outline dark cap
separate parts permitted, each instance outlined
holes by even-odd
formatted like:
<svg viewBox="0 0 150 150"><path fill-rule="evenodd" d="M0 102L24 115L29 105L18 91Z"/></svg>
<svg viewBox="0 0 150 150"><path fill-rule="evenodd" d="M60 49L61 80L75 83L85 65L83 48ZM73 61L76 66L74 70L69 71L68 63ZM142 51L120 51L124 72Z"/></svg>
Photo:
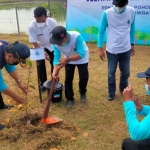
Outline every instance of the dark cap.
<svg viewBox="0 0 150 150"><path fill-rule="evenodd" d="M115 5L122 7L129 1L127 0L113 0L112 4Z"/></svg>
<svg viewBox="0 0 150 150"><path fill-rule="evenodd" d="M148 68L146 72L141 72L137 74L137 77L140 78L150 78L150 68Z"/></svg>
<svg viewBox="0 0 150 150"><path fill-rule="evenodd" d="M65 28L62 26L58 26L54 28L51 33L52 33L52 37L51 35L49 42L52 44L57 44L61 43L64 38L67 34L66 28Z"/></svg>
<svg viewBox="0 0 150 150"><path fill-rule="evenodd" d="M18 58L20 63L21 65L22 63L21 67L23 64L26 64L26 60L30 55L30 51L28 47L24 44L17 41L15 43L11 44L10 44L6 47L6 51L7 53L11 53L12 54L14 58Z"/></svg>

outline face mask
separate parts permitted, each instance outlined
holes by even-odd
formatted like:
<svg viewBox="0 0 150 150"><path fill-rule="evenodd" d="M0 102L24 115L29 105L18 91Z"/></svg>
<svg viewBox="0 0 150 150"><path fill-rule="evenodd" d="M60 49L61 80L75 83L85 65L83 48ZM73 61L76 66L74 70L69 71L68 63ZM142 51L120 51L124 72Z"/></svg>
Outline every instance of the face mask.
<svg viewBox="0 0 150 150"><path fill-rule="evenodd" d="M122 7L115 7L116 11L119 13L123 11L124 11L125 7L126 6Z"/></svg>
<svg viewBox="0 0 150 150"><path fill-rule="evenodd" d="M149 85L145 84L145 88L147 95L150 95L150 89L149 91L148 86Z"/></svg>
<svg viewBox="0 0 150 150"><path fill-rule="evenodd" d="M66 42L62 44L61 47L65 47L67 44L67 42Z"/></svg>
<svg viewBox="0 0 150 150"><path fill-rule="evenodd" d="M43 23L37 23L37 26L42 28L43 27L46 25L46 22L41 22Z"/></svg>

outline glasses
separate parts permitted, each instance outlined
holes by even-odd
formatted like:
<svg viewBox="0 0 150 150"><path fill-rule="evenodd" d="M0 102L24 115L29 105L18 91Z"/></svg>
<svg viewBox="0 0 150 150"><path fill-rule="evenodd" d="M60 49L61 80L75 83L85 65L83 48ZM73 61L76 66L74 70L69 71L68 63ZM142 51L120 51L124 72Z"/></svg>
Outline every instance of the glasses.
<svg viewBox="0 0 150 150"><path fill-rule="evenodd" d="M16 52L17 57L19 60L19 64L20 62L21 67L26 67L27 66L26 61L27 60L23 59L20 58L18 53Z"/></svg>

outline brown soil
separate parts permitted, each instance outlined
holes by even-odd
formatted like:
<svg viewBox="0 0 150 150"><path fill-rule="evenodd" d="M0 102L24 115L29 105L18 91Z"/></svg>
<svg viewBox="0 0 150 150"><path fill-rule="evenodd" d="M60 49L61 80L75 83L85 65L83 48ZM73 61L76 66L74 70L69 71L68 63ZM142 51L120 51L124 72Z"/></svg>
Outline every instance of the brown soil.
<svg viewBox="0 0 150 150"><path fill-rule="evenodd" d="M76 128L66 123L62 122L55 124L50 125L39 122L41 121L41 115L40 117L37 113L35 114L28 114L28 116L25 115L20 118L11 121L11 122L7 127L7 129L1 131L0 138L1 136L1 142L6 140L11 143L14 142L14 143L20 140L26 139L28 141L26 142L31 142L32 140L36 141L36 138L39 142L35 145L34 150L48 150L51 148L58 148L61 144L62 140L64 143L67 139L68 140L75 134ZM30 124L27 123L29 118L30 118Z"/></svg>

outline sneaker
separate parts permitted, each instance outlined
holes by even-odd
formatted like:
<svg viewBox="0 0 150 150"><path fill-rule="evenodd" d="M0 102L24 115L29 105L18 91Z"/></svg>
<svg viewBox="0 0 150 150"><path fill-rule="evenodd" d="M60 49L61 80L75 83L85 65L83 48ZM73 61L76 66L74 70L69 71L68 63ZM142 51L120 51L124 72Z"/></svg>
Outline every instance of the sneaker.
<svg viewBox="0 0 150 150"><path fill-rule="evenodd" d="M86 100L86 94L81 94L80 96L80 100L83 104Z"/></svg>
<svg viewBox="0 0 150 150"><path fill-rule="evenodd" d="M7 110L13 107L14 107L14 105L8 104L6 105L5 103L3 108L0 108L2 110Z"/></svg>
<svg viewBox="0 0 150 150"><path fill-rule="evenodd" d="M109 94L107 99L110 101L112 101L114 99L115 95L116 94L111 95Z"/></svg>
<svg viewBox="0 0 150 150"><path fill-rule="evenodd" d="M73 106L74 102L75 101L67 100L66 105L66 107L71 108Z"/></svg>
<svg viewBox="0 0 150 150"><path fill-rule="evenodd" d="M5 126L2 124L0 124L0 130L3 130Z"/></svg>

